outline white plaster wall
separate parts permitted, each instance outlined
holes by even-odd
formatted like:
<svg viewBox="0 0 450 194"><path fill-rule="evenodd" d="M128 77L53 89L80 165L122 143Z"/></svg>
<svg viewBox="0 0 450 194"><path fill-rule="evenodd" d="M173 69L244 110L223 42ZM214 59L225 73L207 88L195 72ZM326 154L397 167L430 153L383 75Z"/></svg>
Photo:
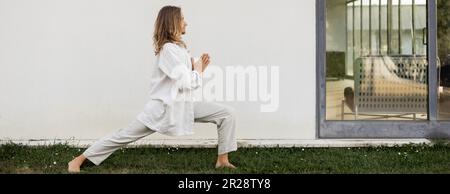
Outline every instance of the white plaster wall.
<svg viewBox="0 0 450 194"><path fill-rule="evenodd" d="M150 69L154 62L152 43L153 23L160 8L166 4L181 5L188 25L188 33L184 38L195 55L208 51L213 58L213 66L224 68L228 66L278 66L280 70L279 110L271 113L260 113L261 102L223 102L236 108L238 117L237 132L238 139L315 139L315 103L315 0L244 0L194 0L184 1L150 0L0 0L0 139L95 139L126 126L142 109L148 97ZM178 139L206 139L217 138L214 125L202 124L196 126L196 135L183 137ZM154 135L148 138L162 139L173 138L160 135Z"/></svg>

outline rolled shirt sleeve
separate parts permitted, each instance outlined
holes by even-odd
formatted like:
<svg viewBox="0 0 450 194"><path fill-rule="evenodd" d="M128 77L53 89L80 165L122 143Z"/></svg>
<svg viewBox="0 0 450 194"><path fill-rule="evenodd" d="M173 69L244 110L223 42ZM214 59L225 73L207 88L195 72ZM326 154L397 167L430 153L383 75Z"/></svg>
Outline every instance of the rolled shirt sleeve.
<svg viewBox="0 0 450 194"><path fill-rule="evenodd" d="M183 60L182 56L186 53L182 53L182 50L173 44L166 44L163 48L160 53L160 60L158 64L159 68L169 77L176 82L176 86L177 86L179 90L194 90L199 88L202 84L202 78L199 72L191 70L187 67L191 65L189 59L189 64L186 64L187 62Z"/></svg>

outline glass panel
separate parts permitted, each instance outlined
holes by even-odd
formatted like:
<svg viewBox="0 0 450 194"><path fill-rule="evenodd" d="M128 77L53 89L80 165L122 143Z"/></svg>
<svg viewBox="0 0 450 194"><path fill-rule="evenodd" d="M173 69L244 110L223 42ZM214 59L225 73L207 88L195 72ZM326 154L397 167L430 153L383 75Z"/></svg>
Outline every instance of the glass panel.
<svg viewBox="0 0 450 194"><path fill-rule="evenodd" d="M385 55L388 54L388 49L387 32L388 31L387 24L388 24L387 20L388 16L387 9L387 0L381 0L380 3L381 1L379 8L379 13L380 25L378 28L380 33L381 41L380 46L381 44L381 54Z"/></svg>
<svg viewBox="0 0 450 194"><path fill-rule="evenodd" d="M437 38L438 52L440 64L440 73L439 102L439 120L450 120L450 28L449 30L450 22L450 0L437 0L437 17L438 21Z"/></svg>
<svg viewBox="0 0 450 194"><path fill-rule="evenodd" d="M424 31L426 26L426 0L359 0L355 1L341 0L327 0L326 42L327 46L326 55L326 112L327 120L427 120L428 95L427 90L427 73L428 63L426 54L425 35Z"/></svg>
<svg viewBox="0 0 450 194"><path fill-rule="evenodd" d="M400 3L401 3L400 8L401 6L400 14L401 32L400 37L401 35L401 43L400 41L401 49L401 53L408 55L412 55L412 26L412 0L401 0Z"/></svg>
<svg viewBox="0 0 450 194"><path fill-rule="evenodd" d="M353 76L353 69L354 53L355 51L353 50L354 46L354 42L353 37L354 39L353 33L354 33L353 29L355 24L353 19L354 17L353 13L354 15L353 3L348 3L346 7L347 7L347 11L346 15L347 19L346 24L347 28L346 37L347 41L346 48L345 64L346 62L345 69L345 75Z"/></svg>
<svg viewBox="0 0 450 194"><path fill-rule="evenodd" d="M361 17L361 0L356 0L354 3L355 6L354 9L355 12L354 17L355 24L353 29L354 33L354 42L355 58L361 56L362 52L362 33L361 28L362 30L362 21L363 21ZM353 75L353 72L350 74Z"/></svg>
<svg viewBox="0 0 450 194"><path fill-rule="evenodd" d="M370 27L370 23L368 22L362 22L364 21L368 21L370 17L369 14L370 12L368 11L370 0L362 0L362 5L360 8L361 12L360 15L362 15L361 26L362 31L361 32L362 37L361 52L362 50L361 55L369 55L370 53L370 31L369 33Z"/></svg>
<svg viewBox="0 0 450 194"><path fill-rule="evenodd" d="M370 32L371 30L372 48L372 55L380 54L381 53L380 44L380 33L379 28L380 24L379 17L380 16L379 13L380 9L379 4L379 0L371 0L371 4L370 9L371 13L371 17L369 21L370 24L371 22L371 27Z"/></svg>
<svg viewBox="0 0 450 194"><path fill-rule="evenodd" d="M415 3L414 10L414 25L415 33L414 31L415 42L414 40L415 46L415 54L418 55L426 55L427 53L427 46L426 42L427 30L427 15L426 0L415 0L414 3Z"/></svg>
<svg viewBox="0 0 450 194"><path fill-rule="evenodd" d="M391 18L390 29L390 37L391 49L390 53L399 55L397 54L403 53L399 50L400 48L400 43L399 45L400 39L400 35L401 31L399 30L400 28L400 23L399 16L401 11L401 7L399 5L400 0L390 0L392 1L392 5L390 8L391 15L390 20Z"/></svg>

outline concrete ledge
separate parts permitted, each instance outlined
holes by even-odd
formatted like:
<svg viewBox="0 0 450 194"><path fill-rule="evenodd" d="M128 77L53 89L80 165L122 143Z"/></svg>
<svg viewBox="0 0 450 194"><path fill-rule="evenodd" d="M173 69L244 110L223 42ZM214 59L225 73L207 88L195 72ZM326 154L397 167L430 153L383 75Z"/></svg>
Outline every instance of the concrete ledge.
<svg viewBox="0 0 450 194"><path fill-rule="evenodd" d="M431 144L432 142L426 139L337 139L301 140L292 140L260 139L256 140L248 139L242 139L237 141L240 148L279 148L306 147L322 148L331 147L368 147L385 146L389 147L396 146L414 144ZM175 140L155 140L141 140L131 144L127 147L145 146L159 148L166 148L170 147L181 148L213 148L217 147L217 140L213 139L203 139L199 140L197 139ZM14 140L0 139L0 145L11 143L33 146L41 146L59 144L66 144L77 147L84 148L92 144L96 140L76 140L70 139L48 140L43 139L37 140Z"/></svg>

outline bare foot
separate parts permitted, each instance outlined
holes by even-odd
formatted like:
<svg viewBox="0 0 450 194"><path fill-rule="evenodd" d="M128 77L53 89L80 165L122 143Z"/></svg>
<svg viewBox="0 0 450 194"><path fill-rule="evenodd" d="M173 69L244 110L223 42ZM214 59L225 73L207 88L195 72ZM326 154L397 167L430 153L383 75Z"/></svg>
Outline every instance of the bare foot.
<svg viewBox="0 0 450 194"><path fill-rule="evenodd" d="M79 156L75 158L71 161L68 164L68 172L71 173L78 173L80 172L80 168L82 164L83 164L86 159L86 157L82 155Z"/></svg>
<svg viewBox="0 0 450 194"><path fill-rule="evenodd" d="M71 173L79 173L80 171L80 166L77 161L74 161L74 160L68 163L68 172Z"/></svg>
<svg viewBox="0 0 450 194"><path fill-rule="evenodd" d="M215 169L223 168L236 169L236 167L230 163L228 158L228 154L226 153L227 154L222 154L218 156L215 167L217 168Z"/></svg>
<svg viewBox="0 0 450 194"><path fill-rule="evenodd" d="M234 165L228 162L229 163L216 163L215 168L218 169L226 168L233 169L237 169Z"/></svg>

